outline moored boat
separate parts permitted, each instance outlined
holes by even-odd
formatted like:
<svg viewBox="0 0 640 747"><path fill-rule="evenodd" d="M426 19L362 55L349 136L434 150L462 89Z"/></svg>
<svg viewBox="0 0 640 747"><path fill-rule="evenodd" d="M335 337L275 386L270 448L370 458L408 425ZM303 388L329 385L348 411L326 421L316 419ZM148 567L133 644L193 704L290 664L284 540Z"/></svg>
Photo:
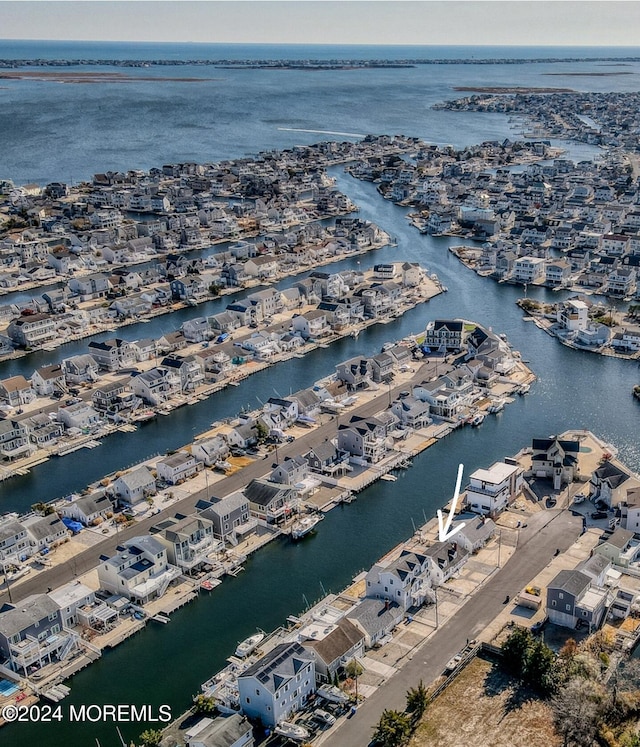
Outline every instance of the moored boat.
<svg viewBox="0 0 640 747"><path fill-rule="evenodd" d="M265 633L257 633L238 644L235 652L235 656L242 658L249 656L265 638Z"/></svg>
<svg viewBox="0 0 640 747"><path fill-rule="evenodd" d="M480 426L484 420L484 416L485 417L483 413L478 413L471 421L471 425L474 427Z"/></svg>
<svg viewBox="0 0 640 747"><path fill-rule="evenodd" d="M317 515L310 515L300 518L294 522L291 528L291 537L294 541L301 539L312 531L315 527L324 517L316 514Z"/></svg>

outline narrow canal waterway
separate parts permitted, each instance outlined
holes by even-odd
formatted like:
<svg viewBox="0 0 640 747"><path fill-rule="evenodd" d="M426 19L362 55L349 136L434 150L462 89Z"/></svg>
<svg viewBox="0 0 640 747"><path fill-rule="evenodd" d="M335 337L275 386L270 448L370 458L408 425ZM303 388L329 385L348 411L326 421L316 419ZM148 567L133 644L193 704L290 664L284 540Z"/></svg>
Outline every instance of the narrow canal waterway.
<svg viewBox="0 0 640 747"><path fill-rule="evenodd" d="M398 240L398 246L377 252L371 260L418 260L437 273L450 291L387 325L372 328L355 340L350 338L300 360L296 359L253 376L239 387L192 407L185 408L134 433L108 439L99 449L43 464L26 477L3 484L0 491L5 510L61 495L106 473L156 452L181 445L214 420L267 397L307 386L351 354L377 352L383 341L422 329L428 318L458 316L473 319L506 334L539 377L529 396L520 398L498 416L487 418L480 429L462 429L414 460L414 466L395 483L379 482L362 493L355 503L334 510L320 526L317 535L297 545L279 540L249 560L243 573L174 615L169 625L153 626L72 679L72 694L63 704L102 703L171 704L175 715L188 706L200 683L221 667L237 642L257 628L271 629L321 595L322 587L336 591L412 531L412 523L429 519L451 494L456 465L464 462L466 476L472 470L518 450L534 436L548 435L571 427L588 428L620 449L621 456L634 470L640 468L639 432L640 409L630 395L640 373L636 364L569 350L524 320L514 301L523 293L521 288L495 284L468 271L446 249L453 241L422 236L407 224L404 210L382 200L371 184L358 182L336 169L337 185L361 207L361 217L374 220ZM59 724L19 724L0 730L0 747L16 744L16 740L55 747L93 745L97 737L103 747L120 744L113 724L70 724L66 721ZM120 728L127 742L139 734L145 726L125 725ZM531 289L530 295L557 299L557 295L542 289Z"/></svg>

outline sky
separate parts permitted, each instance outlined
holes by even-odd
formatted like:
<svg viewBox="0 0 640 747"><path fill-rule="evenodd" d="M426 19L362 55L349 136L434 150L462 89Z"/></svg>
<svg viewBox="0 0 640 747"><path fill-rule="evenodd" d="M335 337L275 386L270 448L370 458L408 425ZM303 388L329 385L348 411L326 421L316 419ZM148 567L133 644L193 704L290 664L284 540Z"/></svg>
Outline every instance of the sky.
<svg viewBox="0 0 640 747"><path fill-rule="evenodd" d="M288 1L256 0L197 1L185 0L122 0L107 2L96 0L53 2L46 0L0 0L0 39L210 42L215 43L421 44L601 46L635 46L639 43L640 3L634 1L496 0L489 2L485 0L373 0L294 0Z"/></svg>

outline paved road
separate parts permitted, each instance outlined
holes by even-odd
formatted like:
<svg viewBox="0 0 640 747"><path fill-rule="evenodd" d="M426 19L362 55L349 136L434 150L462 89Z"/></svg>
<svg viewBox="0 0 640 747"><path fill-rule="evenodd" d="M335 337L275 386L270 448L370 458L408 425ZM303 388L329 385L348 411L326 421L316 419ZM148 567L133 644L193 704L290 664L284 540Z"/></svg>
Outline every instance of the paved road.
<svg viewBox="0 0 640 747"><path fill-rule="evenodd" d="M48 587L55 588L68 582L94 568L98 565L100 555L114 554L116 546L125 540L148 532L149 528L168 516L179 512L187 514L193 511L198 500L207 498L208 489L203 489L171 505L160 513L142 520L80 553L65 563L41 571L11 589L14 602L31 594L45 592ZM404 389L410 388L411 383L431 378L436 372L440 375L451 368L443 362L430 361L418 365L411 380L388 390L383 391L370 401L349 410L348 415L370 416L387 407L390 398L394 398ZM246 486L252 479L263 477L272 462L259 459L234 474L215 483L215 493L217 497L223 497ZM332 420L290 443L278 446L278 455L281 460L288 456L303 454L314 445L336 436L336 422ZM0 604L10 601L6 590L0 597Z"/></svg>
<svg viewBox="0 0 640 747"><path fill-rule="evenodd" d="M448 660L466 644L467 639L472 639L503 610L504 599L507 594L512 598L545 567L554 555L556 548L566 550L580 534L581 520L566 511L543 511L528 519L528 527L521 531L517 551L480 591L465 604L415 652L412 659L373 694L358 710L354 717L345 721L323 744L333 747L362 747L370 742L377 722L384 708L404 710L406 691L422 680L428 684L441 674Z"/></svg>

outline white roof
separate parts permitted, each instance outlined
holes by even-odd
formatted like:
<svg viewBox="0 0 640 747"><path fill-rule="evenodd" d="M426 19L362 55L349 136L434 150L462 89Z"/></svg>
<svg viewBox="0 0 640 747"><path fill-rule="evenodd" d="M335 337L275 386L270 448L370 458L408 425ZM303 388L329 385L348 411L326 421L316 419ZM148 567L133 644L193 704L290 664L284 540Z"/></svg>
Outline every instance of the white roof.
<svg viewBox="0 0 640 747"><path fill-rule="evenodd" d="M510 465L503 462L497 462L487 469L479 469L471 474L471 479L493 484L498 484L509 478L509 477L520 468L516 465Z"/></svg>
<svg viewBox="0 0 640 747"><path fill-rule="evenodd" d="M47 595L62 608L68 607L78 602L83 600L88 596L94 593L93 590L78 581L74 581L55 589Z"/></svg>

